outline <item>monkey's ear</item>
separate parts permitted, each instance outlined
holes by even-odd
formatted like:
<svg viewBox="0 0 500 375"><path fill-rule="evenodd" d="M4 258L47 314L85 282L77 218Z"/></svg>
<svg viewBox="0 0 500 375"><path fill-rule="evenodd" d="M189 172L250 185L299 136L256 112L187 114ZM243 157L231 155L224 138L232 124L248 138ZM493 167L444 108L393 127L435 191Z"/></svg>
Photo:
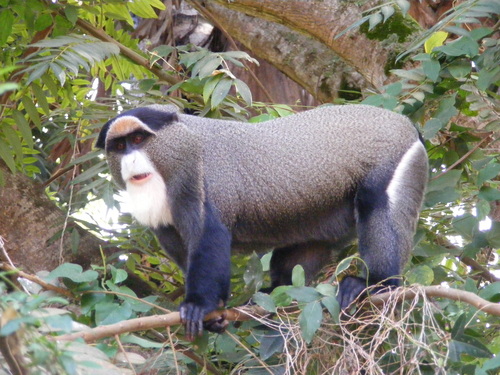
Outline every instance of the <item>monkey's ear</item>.
<svg viewBox="0 0 500 375"><path fill-rule="evenodd" d="M99 134L95 145L97 148L104 149L105 147L105 145L106 137L110 127L110 124L112 120L110 120L103 126Z"/></svg>

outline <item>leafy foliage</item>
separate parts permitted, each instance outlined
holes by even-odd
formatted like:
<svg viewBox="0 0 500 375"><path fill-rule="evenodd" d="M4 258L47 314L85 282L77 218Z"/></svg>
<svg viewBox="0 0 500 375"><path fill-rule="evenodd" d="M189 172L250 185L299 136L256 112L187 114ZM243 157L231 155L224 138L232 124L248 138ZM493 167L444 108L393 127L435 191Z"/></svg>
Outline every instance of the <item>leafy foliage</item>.
<svg viewBox="0 0 500 375"><path fill-rule="evenodd" d="M154 357L154 361L137 367L137 371L198 373L206 369L214 373L282 373L289 369L327 372L358 361L365 370L393 372L406 361L418 373L459 373L492 374L500 368L498 358L490 355L500 351L499 320L468 305L445 299L429 302L423 293L394 310L363 310L367 315L346 322L340 315L335 286L330 283L346 272L357 272L355 255L339 263L336 270L326 270L328 282L306 287L302 267L295 267L292 286L281 286L269 294L256 291L268 284L268 256L234 257L232 268L233 307L252 299L255 304L277 315L278 319L259 319L229 328L226 335L205 335L196 341L196 352L183 342L181 329L173 341L170 330L144 335L128 334L116 339L102 340L96 349L83 344L78 348L61 346L39 332L45 324L51 325L50 335L71 332L78 323L91 327L114 323L175 308L182 294L183 278L180 270L163 256L151 231L138 227L128 214L119 215L111 230L81 213L107 209L112 213L121 207L100 152L91 148L98 128L119 110L147 103L171 103L200 115L259 122L293 113L289 106L254 103L247 85L231 73L230 66L255 61L244 52L213 52L192 46L160 46L145 54L139 48L139 41L131 36L136 16L156 18L155 10L165 9L159 0L83 2L1 1L0 15L1 70L0 157L12 172L24 173L45 182L56 204L71 213L80 225L121 249L102 266L87 271L74 264L63 264L43 279L47 282L60 283L73 294L70 314L60 314L67 301L41 291L7 293L3 283L0 292L1 316L13 316L1 322L0 341L27 331L25 356L31 360L31 367L43 373L82 373L96 367L106 368L124 343ZM367 95L363 102L407 114L419 125L429 151L432 173L413 258L404 275L408 284L443 285L473 293L494 304L500 300L500 283L493 273L499 269L500 225L496 222L488 229L480 229L496 201L500 200L498 154L487 148L497 141L499 126L500 47L495 29L486 23L500 14L497 2L476 0L461 2L430 30L421 33L400 59L412 59L412 67L393 71L395 80L375 94ZM369 30L379 27L396 14L408 12L409 0L388 2L369 11L353 28L367 22ZM48 311L46 306L58 306L60 310L36 317L38 311ZM78 232L72 232L72 245L77 251L79 243ZM92 34L88 31L104 31L106 41ZM14 288L6 273L0 273L5 283ZM485 26L470 29L462 26L480 23ZM83 360L75 354L79 351L88 354ZM121 373L115 365L107 373ZM370 362L376 352L378 362ZM123 54L127 48L136 54Z"/></svg>

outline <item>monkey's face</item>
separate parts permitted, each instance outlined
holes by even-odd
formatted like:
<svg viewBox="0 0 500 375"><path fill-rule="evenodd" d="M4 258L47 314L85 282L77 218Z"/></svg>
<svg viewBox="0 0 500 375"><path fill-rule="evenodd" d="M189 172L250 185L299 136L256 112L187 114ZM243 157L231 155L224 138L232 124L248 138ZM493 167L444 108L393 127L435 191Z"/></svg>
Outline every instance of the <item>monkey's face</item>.
<svg viewBox="0 0 500 375"><path fill-rule="evenodd" d="M115 119L110 125L106 142L106 153L111 172L116 182L128 193L130 207L133 215L141 224L156 228L161 225L167 225L173 223L167 199L167 193L165 183L148 155L148 144L156 141L156 134L136 118L130 118L125 116Z"/></svg>

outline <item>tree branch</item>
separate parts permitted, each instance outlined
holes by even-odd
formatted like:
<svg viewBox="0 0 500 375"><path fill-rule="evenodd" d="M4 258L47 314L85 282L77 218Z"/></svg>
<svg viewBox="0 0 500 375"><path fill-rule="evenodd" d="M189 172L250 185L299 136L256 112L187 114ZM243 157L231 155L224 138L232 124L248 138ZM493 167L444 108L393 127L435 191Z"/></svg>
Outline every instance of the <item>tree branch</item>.
<svg viewBox="0 0 500 375"><path fill-rule="evenodd" d="M143 317L129 320L110 325L97 327L89 330L70 334L53 337L53 339L61 341L69 341L81 338L88 343L94 342L100 339L129 332L141 331L156 328L162 328L181 324L180 316L178 312L173 312L168 314ZM414 298L420 290L429 297L440 297L467 303L475 307L479 310L492 315L500 316L500 304L490 302L470 292L439 286L426 286L428 287L410 288L398 288L397 290L380 294L371 295L368 302L377 305L381 305L385 303L397 293L397 301L401 301ZM247 321L253 319L252 316L265 316L270 314L258 306L254 305L249 307L237 308L220 311L214 311L206 316L205 320L217 318L224 314L227 321Z"/></svg>
<svg viewBox="0 0 500 375"><path fill-rule="evenodd" d="M15 273L19 277L21 277L40 285L43 289L53 291L64 296L69 298L73 298L74 296L69 290L62 288L56 286L46 282L37 276L24 272L4 262L0 262L0 270L4 270L6 271Z"/></svg>
<svg viewBox="0 0 500 375"><path fill-rule="evenodd" d="M94 328L87 331L83 331L70 334L53 337L55 340L64 341L70 341L81 338L88 343L94 342L100 339L130 332L142 331L157 328L163 328L167 326L181 325L180 316L178 312L173 312L168 314L150 316L132 319L114 324ZM266 316L267 312L257 306L252 306L251 312L246 313L243 308L239 309L231 309L212 312L205 317L206 320L217 318L224 314L226 319L230 321L247 321L253 319L249 314Z"/></svg>
<svg viewBox="0 0 500 375"><path fill-rule="evenodd" d="M102 30L95 27L86 21L81 19L77 19L76 24L87 33L102 41L114 44L120 49L120 53L134 62L150 71L159 78L171 85L174 85L180 82L180 78L174 75L169 74L164 70L155 64L151 65L150 61L131 49L125 46L117 41Z"/></svg>
<svg viewBox="0 0 500 375"><path fill-rule="evenodd" d="M474 307L483 312L500 317L500 304L487 301L474 293L437 285L435 286L420 287L427 297L440 297L466 303ZM399 293L398 300L401 301L414 298L417 294L418 290L411 288L400 288L395 291L378 294L374 294L370 296L370 303L376 305L380 305L388 301L394 293Z"/></svg>

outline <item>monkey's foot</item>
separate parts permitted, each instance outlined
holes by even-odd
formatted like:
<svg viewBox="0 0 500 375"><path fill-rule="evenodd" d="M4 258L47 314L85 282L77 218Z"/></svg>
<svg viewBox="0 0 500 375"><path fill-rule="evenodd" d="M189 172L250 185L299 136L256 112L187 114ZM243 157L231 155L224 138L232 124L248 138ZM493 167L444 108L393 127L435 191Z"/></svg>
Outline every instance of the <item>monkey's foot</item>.
<svg viewBox="0 0 500 375"><path fill-rule="evenodd" d="M362 278L351 276L347 276L340 282L339 287L339 291L337 297L341 310L346 310L349 306L359 295L363 293L367 286L367 281Z"/></svg>
<svg viewBox="0 0 500 375"><path fill-rule="evenodd" d="M367 281L363 278L351 276L347 276L339 283L339 291L337 299L342 310L346 310L353 301L361 295L364 299L368 293L364 290L367 288ZM383 282L371 287L368 292L371 294L376 294L386 292L399 286L399 280L396 278L389 278Z"/></svg>

